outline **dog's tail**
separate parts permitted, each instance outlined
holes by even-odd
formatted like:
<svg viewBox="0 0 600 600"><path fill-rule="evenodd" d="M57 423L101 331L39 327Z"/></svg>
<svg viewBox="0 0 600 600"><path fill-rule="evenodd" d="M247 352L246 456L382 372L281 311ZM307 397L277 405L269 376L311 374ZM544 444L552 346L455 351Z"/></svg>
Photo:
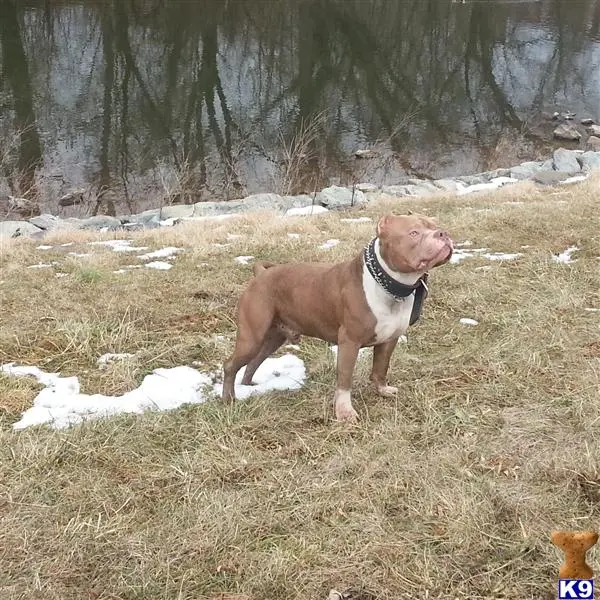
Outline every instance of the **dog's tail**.
<svg viewBox="0 0 600 600"><path fill-rule="evenodd" d="M253 266L253 270L254 276L256 276L260 273L269 268L276 266L276 263L265 261L257 261Z"/></svg>

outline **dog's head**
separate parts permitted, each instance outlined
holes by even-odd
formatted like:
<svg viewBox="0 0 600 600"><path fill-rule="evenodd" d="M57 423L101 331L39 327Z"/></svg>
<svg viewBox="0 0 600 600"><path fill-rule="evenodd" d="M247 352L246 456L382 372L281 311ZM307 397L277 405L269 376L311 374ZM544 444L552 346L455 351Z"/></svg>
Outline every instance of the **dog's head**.
<svg viewBox="0 0 600 600"><path fill-rule="evenodd" d="M380 241L380 251L383 259L390 268L400 273L423 273L448 261L452 255L453 249L453 243L448 233L437 225L435 221L429 217L417 214L399 215L389 214L382 217L377 224L377 235Z"/></svg>

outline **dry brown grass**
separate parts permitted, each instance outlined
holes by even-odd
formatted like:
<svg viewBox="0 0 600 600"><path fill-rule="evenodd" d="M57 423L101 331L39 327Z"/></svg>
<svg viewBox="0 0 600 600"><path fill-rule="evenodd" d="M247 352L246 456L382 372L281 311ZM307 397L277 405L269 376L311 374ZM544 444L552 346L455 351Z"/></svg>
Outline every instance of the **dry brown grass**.
<svg viewBox="0 0 600 600"><path fill-rule="evenodd" d="M354 599L554 599L560 555L549 540L553 528L596 528L600 514L600 447L597 442L600 402L599 315L583 309L600 306L600 239L595 180L576 186L542 190L523 185L491 195L401 201L382 198L378 205L354 213L374 217L389 208L418 210L437 216L459 242L467 239L496 251L517 251L526 244L523 259L500 264L474 259L435 270L424 317L393 357L392 376L403 390L394 402L374 396L367 383L368 361L359 363L355 390L362 423L353 429L330 422L334 367L326 346L318 341L303 340L299 354L306 362L310 378L302 391L257 397L228 408L213 403L162 413L117 417L55 432L44 427L15 433L9 427L39 388L28 380L0 377L0 485L0 590L6 599L326 599L330 588L351 592ZM200 362L216 367L229 352L234 328L232 309L252 269L232 260L242 254L275 261L351 257L372 236L373 224L342 224L337 214L309 219L271 219L264 214L211 225L194 224L132 235L137 245L186 247L169 272L137 270L122 276L111 272L136 258L96 249L90 258L62 258L66 249L39 251L32 242L16 241L4 246L0 259L0 363L13 361L80 376L84 391L120 393L137 385L152 368ZM106 352L133 352L136 360L99 370L95 358ZM38 261L58 260L71 276L55 280L53 271L23 268ZM572 265L555 264L550 257L574 243L582 248ZM84 242L101 236L61 234L46 243ZM327 252L316 247L330 237L344 242ZM458 325L463 315L481 321L477 328ZM301 239L288 239L286 232L301 232ZM229 232L244 237L228 241Z"/></svg>

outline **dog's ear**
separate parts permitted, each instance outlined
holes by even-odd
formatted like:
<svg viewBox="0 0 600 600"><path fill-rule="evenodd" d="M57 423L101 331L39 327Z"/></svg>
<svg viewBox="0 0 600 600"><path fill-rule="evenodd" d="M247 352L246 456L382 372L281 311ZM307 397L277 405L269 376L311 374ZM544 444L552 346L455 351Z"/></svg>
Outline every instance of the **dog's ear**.
<svg viewBox="0 0 600 600"><path fill-rule="evenodd" d="M376 234L377 236L381 236L382 234L389 225L390 222L393 217L393 215L392 215L387 214L380 218L377 224L376 230Z"/></svg>

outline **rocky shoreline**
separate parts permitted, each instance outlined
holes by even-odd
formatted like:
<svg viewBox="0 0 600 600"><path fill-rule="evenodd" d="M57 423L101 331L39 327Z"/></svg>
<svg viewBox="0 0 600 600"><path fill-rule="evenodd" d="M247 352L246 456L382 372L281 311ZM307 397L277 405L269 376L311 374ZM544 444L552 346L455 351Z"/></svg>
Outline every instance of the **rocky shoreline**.
<svg viewBox="0 0 600 600"><path fill-rule="evenodd" d="M37 239L43 238L47 233L68 230L120 231L151 229L176 225L181 222L191 220L224 219L245 213L263 210L275 210L286 216L314 214L331 210L342 210L357 206L363 206L381 193L401 198L430 196L437 194L453 194L460 195L497 188L524 180L531 180L540 185L554 185L578 182L584 180L592 170L600 169L600 151L586 151L560 148L554 151L552 158L544 161L528 161L511 168L503 168L476 174L436 180L407 179L394 185L379 186L369 183L358 184L352 188L333 186L324 189L313 195L284 196L272 193L255 194L240 200L171 205L144 211L138 214L117 216L95 216L87 218L65 218L44 214L24 220L0 221L0 239L14 238L22 236Z"/></svg>

